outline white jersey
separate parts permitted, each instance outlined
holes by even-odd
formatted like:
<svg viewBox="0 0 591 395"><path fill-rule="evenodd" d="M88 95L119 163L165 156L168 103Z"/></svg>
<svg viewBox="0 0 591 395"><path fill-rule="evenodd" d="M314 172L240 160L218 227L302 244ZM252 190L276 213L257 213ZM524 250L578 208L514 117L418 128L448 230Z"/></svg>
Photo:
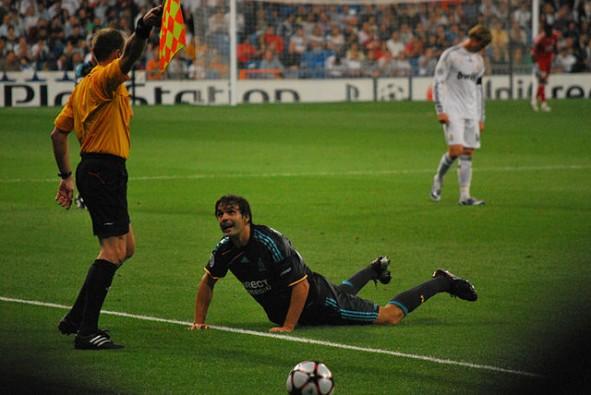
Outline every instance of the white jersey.
<svg viewBox="0 0 591 395"><path fill-rule="evenodd" d="M449 117L464 119L484 120L484 98L481 79L485 70L483 58L480 54L471 52L460 44L449 48L443 52L436 66L434 80L434 88L433 92L437 113L447 113Z"/></svg>

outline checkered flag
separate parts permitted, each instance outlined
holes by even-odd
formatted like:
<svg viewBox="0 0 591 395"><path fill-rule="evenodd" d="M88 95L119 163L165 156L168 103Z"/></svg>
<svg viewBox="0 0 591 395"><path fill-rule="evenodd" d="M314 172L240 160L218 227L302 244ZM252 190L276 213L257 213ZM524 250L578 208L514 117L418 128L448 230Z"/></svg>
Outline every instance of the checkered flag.
<svg viewBox="0 0 591 395"><path fill-rule="evenodd" d="M160 62L160 69L163 73L174 56L180 49L186 47L186 28L183 17L180 0L166 0L163 11L161 28L160 33L159 54Z"/></svg>

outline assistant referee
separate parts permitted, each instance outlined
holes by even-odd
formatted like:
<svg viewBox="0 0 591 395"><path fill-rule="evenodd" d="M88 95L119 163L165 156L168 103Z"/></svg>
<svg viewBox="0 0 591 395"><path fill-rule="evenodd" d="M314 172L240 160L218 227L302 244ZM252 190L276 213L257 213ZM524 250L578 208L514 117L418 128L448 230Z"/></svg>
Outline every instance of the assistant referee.
<svg viewBox="0 0 591 395"><path fill-rule="evenodd" d="M115 344L107 331L99 329L98 322L101 309L115 273L122 263L134 254L135 241L127 206L127 185L128 177L125 162L129 155L130 143L130 122L133 115L127 90L124 84L133 65L142 55L152 28L160 23L162 12L162 5L149 10L138 22L134 33L126 40L120 31L108 28L98 31L92 40L92 52L96 65L76 86L66 104L56 118L51 136L54 154L61 178L55 200L59 205L67 209L71 207L74 188L74 181L68 155L68 135L73 130L80 144L81 160L76 170L76 185L89 211L92 220L93 232L100 242L100 251L91 266L72 308L60 322L58 328L63 335L76 334L74 348L99 350L122 348L121 344Z"/></svg>

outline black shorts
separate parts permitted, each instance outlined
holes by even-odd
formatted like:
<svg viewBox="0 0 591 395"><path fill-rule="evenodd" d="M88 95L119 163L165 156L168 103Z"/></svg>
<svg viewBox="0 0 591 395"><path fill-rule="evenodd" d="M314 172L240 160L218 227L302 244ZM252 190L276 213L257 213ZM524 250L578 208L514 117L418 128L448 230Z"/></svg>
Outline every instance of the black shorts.
<svg viewBox="0 0 591 395"><path fill-rule="evenodd" d="M76 184L79 192L91 216L93 227L93 233L100 238L104 238L123 235L129 232L130 223L127 200L127 186L128 176L124 159L119 157L107 154L93 154L81 153L82 158L76 170Z"/></svg>
<svg viewBox="0 0 591 395"><path fill-rule="evenodd" d="M350 287L342 287L333 285L322 276L315 273L310 280L312 293L310 303L307 304L300 318L299 323L303 325L365 325L374 323L377 319L379 310L379 305L373 302L369 301L347 292Z"/></svg>

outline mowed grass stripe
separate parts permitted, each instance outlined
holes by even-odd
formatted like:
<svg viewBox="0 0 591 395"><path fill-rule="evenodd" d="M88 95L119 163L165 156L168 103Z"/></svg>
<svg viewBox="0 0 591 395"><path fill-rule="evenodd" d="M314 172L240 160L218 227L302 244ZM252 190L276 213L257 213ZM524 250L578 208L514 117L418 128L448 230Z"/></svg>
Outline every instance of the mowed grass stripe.
<svg viewBox="0 0 591 395"><path fill-rule="evenodd" d="M269 338L286 341L317 345L360 352L381 354L404 358L419 360L427 362L457 366L497 372L539 378L544 377L538 374L525 371L460 361L451 360L422 355L404 353L388 350L362 347L351 345L307 338L303 338L287 335L282 335L243 329L214 325L209 325L209 328L226 332ZM187 326L191 325L191 322L161 318L157 317L115 311L103 310L103 314L148 321ZM69 309L69 306L46 302L6 297L0 295L0 301L6 302L62 309Z"/></svg>
<svg viewBox="0 0 591 395"><path fill-rule="evenodd" d="M433 173L435 169L392 169L394 170L371 171L353 171L331 172L300 172L254 173L233 173L211 174L168 175L152 176L142 176L128 177L132 181L151 181L172 180L195 179L232 178L242 178L246 177L257 178L286 177L330 177L353 176L379 176ZM473 172L516 172L541 171L590 170L591 166L577 165L561 165L557 166L509 166L482 168L475 168ZM13 179L0 179L0 183L19 183L23 182L34 183L56 182L56 178L15 178Z"/></svg>

